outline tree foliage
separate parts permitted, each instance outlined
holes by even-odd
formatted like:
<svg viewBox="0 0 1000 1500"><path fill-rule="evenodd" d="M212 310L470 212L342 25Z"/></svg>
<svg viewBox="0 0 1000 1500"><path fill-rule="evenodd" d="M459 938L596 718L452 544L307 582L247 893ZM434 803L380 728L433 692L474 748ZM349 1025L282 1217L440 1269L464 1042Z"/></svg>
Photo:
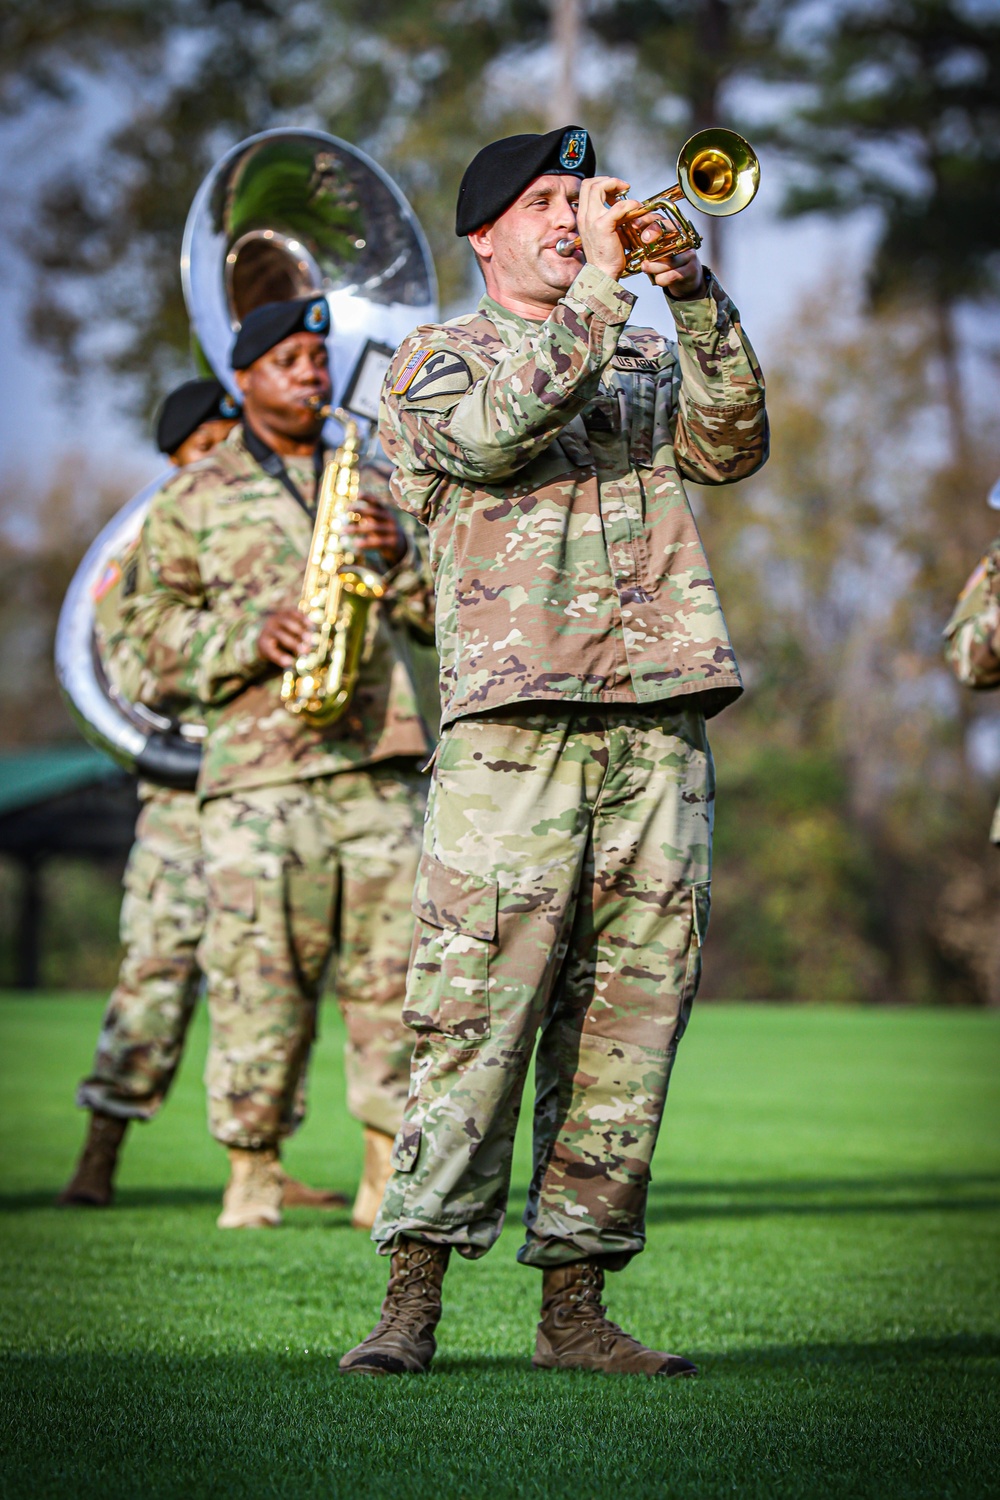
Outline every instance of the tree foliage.
<svg viewBox="0 0 1000 1500"><path fill-rule="evenodd" d="M1000 11L965 0L865 0L831 10L831 22L788 52L787 67L809 85L808 100L776 129L775 137L797 166L796 178L786 202L787 213L841 213L872 206L880 211L881 229L869 276L876 301L903 292L929 296L944 305L995 289L1000 257L1000 216L996 208L995 184L1000 173Z"/></svg>

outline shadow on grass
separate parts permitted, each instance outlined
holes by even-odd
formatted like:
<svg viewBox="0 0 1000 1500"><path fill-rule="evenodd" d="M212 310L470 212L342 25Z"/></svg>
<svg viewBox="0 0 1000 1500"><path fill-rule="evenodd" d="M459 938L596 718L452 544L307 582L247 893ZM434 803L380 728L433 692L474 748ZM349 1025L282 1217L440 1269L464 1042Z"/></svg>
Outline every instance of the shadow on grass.
<svg viewBox="0 0 1000 1500"><path fill-rule="evenodd" d="M907 1173L895 1175L837 1179L787 1179L652 1183L647 1212L647 1223L677 1223L700 1219L879 1214L900 1215L933 1212L986 1212L1000 1209L1000 1173Z"/></svg>
<svg viewBox="0 0 1000 1500"><path fill-rule="evenodd" d="M785 1179L676 1182L653 1182L646 1221L676 1223L702 1219L782 1216L901 1214L932 1212L984 1212L1000 1209L1000 1173L918 1173L852 1178ZM113 1211L133 1209L217 1208L223 1191L221 1186L129 1187L118 1190ZM0 1194L0 1213L14 1214L55 1207L55 1189ZM286 1214L285 1223L292 1228L327 1223L332 1229L348 1223L348 1210L295 1210ZM524 1188L515 1184L511 1199L515 1205ZM87 1208L61 1211L89 1214Z"/></svg>
<svg viewBox="0 0 1000 1500"><path fill-rule="evenodd" d="M16 1214L57 1207L61 1215L73 1215L106 1217L122 1210L167 1210L181 1208L195 1208L210 1209L217 1213L221 1204L223 1188L221 1184L216 1187L172 1187L168 1188L134 1187L117 1190L114 1203L110 1209L96 1209L85 1206L62 1208L56 1204L56 1190L0 1194L0 1214ZM293 1227L297 1224L314 1224L319 1221L342 1227L350 1221L350 1207L335 1209L295 1208L286 1211L284 1222Z"/></svg>

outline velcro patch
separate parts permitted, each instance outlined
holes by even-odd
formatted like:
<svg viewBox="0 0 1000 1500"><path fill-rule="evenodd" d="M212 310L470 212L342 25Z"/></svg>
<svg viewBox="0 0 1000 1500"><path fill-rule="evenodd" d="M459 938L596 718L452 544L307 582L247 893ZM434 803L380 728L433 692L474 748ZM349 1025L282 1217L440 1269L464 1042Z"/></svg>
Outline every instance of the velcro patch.
<svg viewBox="0 0 1000 1500"><path fill-rule="evenodd" d="M390 395L398 396L405 393L419 370L431 356L434 351L428 348L418 350L412 355L403 368L391 389Z"/></svg>
<svg viewBox="0 0 1000 1500"><path fill-rule="evenodd" d="M450 351L434 351L415 375L410 377L405 392L408 401L428 401L437 397L463 394L473 385L473 377L469 366L462 357Z"/></svg>

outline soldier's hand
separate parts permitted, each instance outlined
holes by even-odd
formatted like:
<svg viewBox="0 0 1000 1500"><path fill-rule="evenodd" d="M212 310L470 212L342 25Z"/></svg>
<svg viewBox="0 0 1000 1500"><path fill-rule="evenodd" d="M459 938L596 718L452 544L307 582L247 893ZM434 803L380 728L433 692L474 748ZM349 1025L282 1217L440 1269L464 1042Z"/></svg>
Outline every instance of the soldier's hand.
<svg viewBox="0 0 1000 1500"><path fill-rule="evenodd" d="M313 640L313 626L298 609L286 608L272 612L266 617L257 642L257 651L259 658L283 668L294 667L298 656L308 649Z"/></svg>
<svg viewBox="0 0 1000 1500"><path fill-rule="evenodd" d="M644 260L641 269L648 274L653 283L665 289L673 298L696 298L706 295L706 286L704 272L697 254L694 250L685 250L663 260ZM647 229L644 233L644 238L651 234Z"/></svg>
<svg viewBox="0 0 1000 1500"><path fill-rule="evenodd" d="M407 548L407 539L395 511L376 498L361 494L358 499L353 514L356 518L349 523L344 533L345 537L358 552L377 551L388 569L394 566L403 558Z"/></svg>
<svg viewBox="0 0 1000 1500"><path fill-rule="evenodd" d="M627 192L629 184L621 179L603 176L584 180L581 184L577 216L577 227L586 261L597 266L615 280L621 276L625 263L625 252L616 232L616 225L641 205L635 200L626 198L609 204L606 198L620 192Z"/></svg>

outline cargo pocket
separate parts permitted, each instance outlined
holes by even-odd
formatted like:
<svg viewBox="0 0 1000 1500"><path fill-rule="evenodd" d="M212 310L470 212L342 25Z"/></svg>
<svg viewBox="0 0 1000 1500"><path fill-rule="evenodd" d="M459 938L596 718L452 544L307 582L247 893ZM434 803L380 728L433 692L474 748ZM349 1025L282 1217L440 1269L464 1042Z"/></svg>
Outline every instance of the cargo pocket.
<svg viewBox="0 0 1000 1500"><path fill-rule="evenodd" d="M681 999L678 1026L675 1039L679 1041L688 1023L692 1006L701 979L703 946L708 927L711 901L711 881L695 883L690 889L690 897L692 904L692 923L685 978Z"/></svg>
<svg viewBox="0 0 1000 1500"><path fill-rule="evenodd" d="M256 915L256 882L253 877L233 869L218 869L207 873L207 880L211 903L218 909L241 917L248 921L253 921Z"/></svg>
<svg viewBox="0 0 1000 1500"><path fill-rule="evenodd" d="M149 848L137 843L130 852L122 884L128 892L141 899L148 899L163 867L163 859Z"/></svg>
<svg viewBox="0 0 1000 1500"><path fill-rule="evenodd" d="M472 1046L490 1035L488 987L490 954L497 937L498 884L445 866L431 855L422 856L412 906L416 919L403 1020L415 1031L437 1033Z"/></svg>
<svg viewBox="0 0 1000 1500"><path fill-rule="evenodd" d="M414 1171L419 1154L422 1134L421 1126L404 1123L394 1141L390 1159L393 1169L398 1172L407 1173Z"/></svg>
<svg viewBox="0 0 1000 1500"><path fill-rule="evenodd" d="M152 899L153 893L164 867L164 861L148 847L136 843L131 850L123 879L125 895L120 909L119 934L122 946L151 954L156 951L158 935Z"/></svg>
<svg viewBox="0 0 1000 1500"><path fill-rule="evenodd" d="M336 871L311 868L289 867L284 871L284 887L285 913L292 955L301 986L307 996L317 999L333 946L334 910L338 884Z"/></svg>

